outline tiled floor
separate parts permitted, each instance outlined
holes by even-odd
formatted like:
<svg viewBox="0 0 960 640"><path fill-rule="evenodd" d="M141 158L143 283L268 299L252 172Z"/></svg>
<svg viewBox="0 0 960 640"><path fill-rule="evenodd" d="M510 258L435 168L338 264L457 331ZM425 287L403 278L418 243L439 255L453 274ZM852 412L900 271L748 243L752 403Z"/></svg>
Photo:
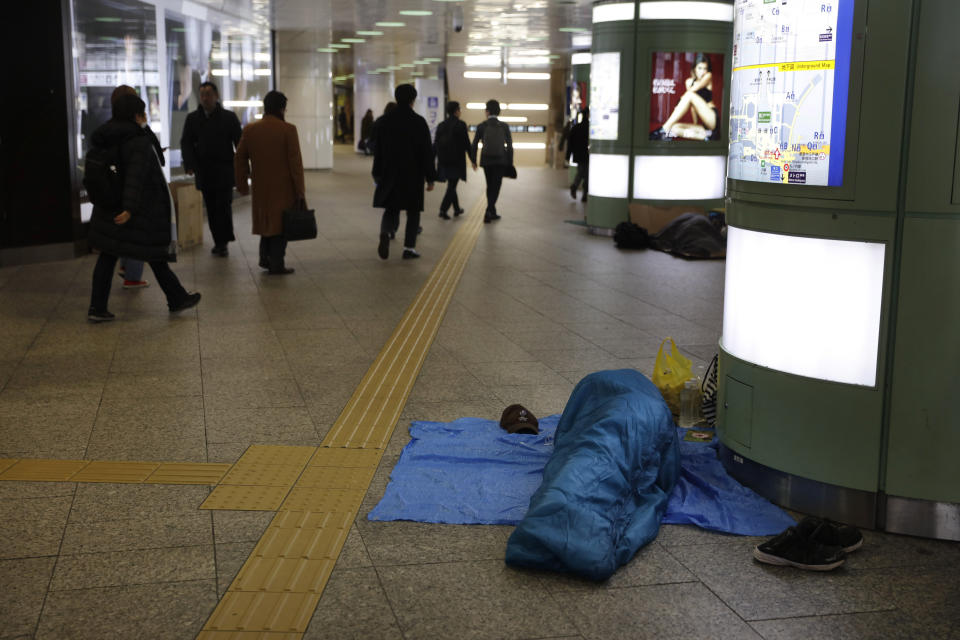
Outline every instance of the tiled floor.
<svg viewBox="0 0 960 640"><path fill-rule="evenodd" d="M757 541L671 526L604 585L508 568L502 561L509 527L369 522L365 516L381 497L413 419L447 420L464 416L497 417L505 405L521 401L539 416L560 412L575 382L593 370L623 366L650 372L660 338L671 334L700 367L714 354L722 315L723 262L686 262L655 252L624 253L566 220L583 219L582 205L569 199L564 172L521 168L521 178L504 184L500 223L485 226L305 638L960 638L960 545L868 532L866 545L840 570L824 575L759 565L749 555ZM113 324L92 326L84 322L93 258L0 269L0 457L234 462L251 443L318 445L460 224L435 217L441 191L428 194L418 261L400 261L397 242L387 263L375 256L379 216L370 206L369 160L338 151L336 171L308 174L309 201L320 217L321 238L289 247L295 275L278 279L259 272L246 201L235 203L238 238L229 259L212 258L204 246L185 253L174 267L186 286L204 293L198 310L169 318L159 288L112 292ZM193 638L269 523L272 513L199 511L208 487L0 482L0 638ZM464 206L476 201L484 180L473 173L461 194Z"/></svg>

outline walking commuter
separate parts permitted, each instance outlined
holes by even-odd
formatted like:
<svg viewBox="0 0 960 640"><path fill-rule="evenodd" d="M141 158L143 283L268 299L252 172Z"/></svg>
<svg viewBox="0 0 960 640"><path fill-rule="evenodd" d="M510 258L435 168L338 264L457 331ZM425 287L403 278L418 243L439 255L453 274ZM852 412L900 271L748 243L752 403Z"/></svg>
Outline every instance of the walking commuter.
<svg viewBox="0 0 960 640"><path fill-rule="evenodd" d="M133 258L121 257L118 273L123 279L123 289L143 288L149 286L148 282L143 279L144 262ZM148 125L145 117L140 123L155 149L161 166L165 166L164 150L152 129ZM111 94L111 106L122 95L131 95L139 97L135 89L128 85L118 85Z"/></svg>
<svg viewBox="0 0 960 640"><path fill-rule="evenodd" d="M570 131L566 154L568 160L572 157L577 166L576 176L570 187L570 193L572 198L576 199L578 188L582 181L583 186L582 201L587 202L589 165L589 108L582 110L582 120L572 127Z"/></svg>
<svg viewBox="0 0 960 640"><path fill-rule="evenodd" d="M363 151L365 155L369 155L372 151L370 147L370 140L374 123L374 118L372 109L368 109L363 117L361 121L361 131L360 135L361 139L358 145L359 150Z"/></svg>
<svg viewBox="0 0 960 640"><path fill-rule="evenodd" d="M297 130L295 126L284 121L287 104L287 96L277 91L269 91L264 98L264 118L245 126L235 157L235 178L238 191L245 196L250 190L247 180L252 176L252 213L253 233L261 236L259 250L259 266L273 276L293 273L294 269L285 267L285 253L287 242L283 236L283 211L300 203L306 209L304 171Z"/></svg>
<svg viewBox="0 0 960 640"><path fill-rule="evenodd" d="M347 115L344 107L341 105L338 117L339 133L337 139L342 143L346 141L348 122Z"/></svg>
<svg viewBox="0 0 960 640"><path fill-rule="evenodd" d="M487 102L485 112L488 119L478 126L472 145L473 156L475 158L479 143L483 143L479 164L483 168L486 180L487 207L484 217L484 224L502 218L496 212L496 204L506 171L513 165L513 150L512 139L508 125L500 121L497 117L500 113L500 103L496 100L492 99Z"/></svg>
<svg viewBox="0 0 960 640"><path fill-rule="evenodd" d="M183 162L187 175L196 175L196 186L202 193L214 246L211 253L223 257L229 256L227 244L235 240L232 216L232 202L234 182L233 160L235 147L239 142L241 131L240 122L234 113L223 108L219 101L218 89L211 81L200 84L199 94L200 106L187 116L181 140Z"/></svg>
<svg viewBox="0 0 960 640"><path fill-rule="evenodd" d="M166 296L170 312L178 312L195 306L201 298L200 293L187 293L167 262L175 256L176 240L172 233L173 209L172 197L151 139L139 123L146 121L145 104L137 95L121 95L112 106L112 118L92 134L92 147L103 149L117 149L122 180L122 193L118 208L94 205L89 234L90 245L101 251L92 276L92 289L88 320L92 322L110 321L115 317L107 308L112 279L119 255L148 262L160 287Z"/></svg>
<svg viewBox="0 0 960 640"><path fill-rule="evenodd" d="M401 84L395 90L396 108L384 115L376 127L376 142L372 174L376 185L373 206L385 208L381 221L378 255L383 259L388 259L390 236L398 229L400 209L405 209L407 216L402 259L413 259L421 257L415 248L419 227L420 214L424 207L424 182L428 191L432 190L436 179L429 128L424 118L413 111L413 104L418 92L411 84Z"/></svg>
<svg viewBox="0 0 960 640"><path fill-rule="evenodd" d="M460 206L456 191L458 181L467 179L465 153L470 156L473 171L477 170L476 156L469 139L466 125L460 118L460 107L458 102L452 101L447 104L447 119L438 125L433 148L437 157L438 177L447 181L447 188L440 206L439 218L450 220L447 210L452 205L455 217L465 212Z"/></svg>

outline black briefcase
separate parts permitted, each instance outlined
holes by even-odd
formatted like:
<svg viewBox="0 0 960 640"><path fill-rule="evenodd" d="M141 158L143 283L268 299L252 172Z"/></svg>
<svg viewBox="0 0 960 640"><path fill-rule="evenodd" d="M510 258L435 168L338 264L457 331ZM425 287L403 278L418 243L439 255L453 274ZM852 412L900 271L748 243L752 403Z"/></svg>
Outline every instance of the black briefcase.
<svg viewBox="0 0 960 640"><path fill-rule="evenodd" d="M283 219L283 238L288 241L293 241L313 239L317 237L318 232L314 209L306 209L302 202L294 206L294 207L284 210L282 215Z"/></svg>
<svg viewBox="0 0 960 640"><path fill-rule="evenodd" d="M505 168L504 173L504 177L510 179L517 179L517 171L514 165L511 164Z"/></svg>

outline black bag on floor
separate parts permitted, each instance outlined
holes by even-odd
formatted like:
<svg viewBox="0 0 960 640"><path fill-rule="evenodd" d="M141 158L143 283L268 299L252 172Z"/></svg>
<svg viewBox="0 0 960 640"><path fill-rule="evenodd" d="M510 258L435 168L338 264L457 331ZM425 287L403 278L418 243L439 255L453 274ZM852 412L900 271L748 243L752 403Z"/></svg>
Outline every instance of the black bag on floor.
<svg viewBox="0 0 960 640"><path fill-rule="evenodd" d="M283 237L288 241L292 241L312 239L316 238L318 234L317 225L314 210L305 208L305 203L300 202L293 207L283 211Z"/></svg>
<svg viewBox="0 0 960 640"><path fill-rule="evenodd" d="M614 240L617 247L621 249L644 249L648 247L650 243L649 235L645 229L631 222L620 222L615 229Z"/></svg>

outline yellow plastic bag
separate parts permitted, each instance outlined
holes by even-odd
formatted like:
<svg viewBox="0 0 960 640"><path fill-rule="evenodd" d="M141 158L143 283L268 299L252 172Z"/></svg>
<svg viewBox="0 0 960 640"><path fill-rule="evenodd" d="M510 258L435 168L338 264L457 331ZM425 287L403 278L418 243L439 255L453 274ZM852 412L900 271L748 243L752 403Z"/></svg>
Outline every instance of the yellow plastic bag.
<svg viewBox="0 0 960 640"><path fill-rule="evenodd" d="M693 378L691 361L680 353L672 337L668 337L662 341L656 359L652 380L661 392L673 414L680 415L680 395L686 381ZM664 346L669 341L671 346L670 353L665 353Z"/></svg>

